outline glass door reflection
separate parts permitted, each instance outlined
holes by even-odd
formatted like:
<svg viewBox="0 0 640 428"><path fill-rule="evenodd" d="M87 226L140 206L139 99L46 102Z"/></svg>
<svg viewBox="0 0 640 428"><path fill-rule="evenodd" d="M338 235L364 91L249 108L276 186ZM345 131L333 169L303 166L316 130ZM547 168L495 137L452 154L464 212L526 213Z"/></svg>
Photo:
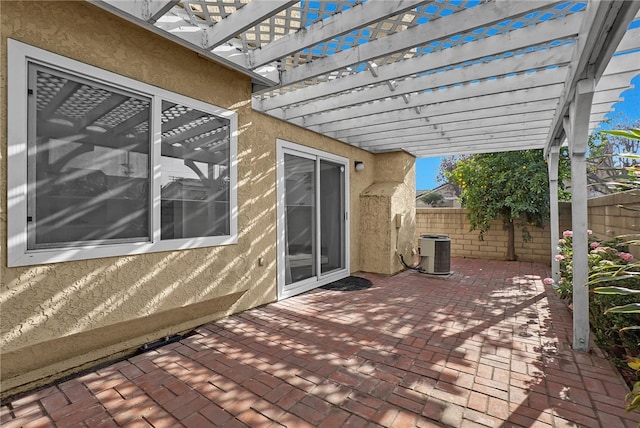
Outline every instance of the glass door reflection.
<svg viewBox="0 0 640 428"><path fill-rule="evenodd" d="M288 285L317 275L316 248L315 232L316 226L316 160L285 154L284 158L285 202L285 283Z"/></svg>
<svg viewBox="0 0 640 428"><path fill-rule="evenodd" d="M321 159L320 164L320 235L321 269L322 274L345 268L345 219L344 174L344 166L327 161Z"/></svg>

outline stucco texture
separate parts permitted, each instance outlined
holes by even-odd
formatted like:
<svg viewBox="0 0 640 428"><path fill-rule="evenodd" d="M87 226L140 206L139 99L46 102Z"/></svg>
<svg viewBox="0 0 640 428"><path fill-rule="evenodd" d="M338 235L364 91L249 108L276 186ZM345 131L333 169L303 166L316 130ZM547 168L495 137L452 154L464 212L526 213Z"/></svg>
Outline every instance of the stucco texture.
<svg viewBox="0 0 640 428"><path fill-rule="evenodd" d="M377 181L360 194L361 211L368 213L360 217L361 248L361 255L360 266L363 271L373 272L391 275L404 269L399 256L403 256L405 261L411 261L415 228L415 158L403 152L379 154L376 158L376 177L382 177L386 181Z"/></svg>
<svg viewBox="0 0 640 428"><path fill-rule="evenodd" d="M253 111L250 106L251 81L246 76L221 66L161 37L114 16L86 2L5 2L1 2L2 35L0 55L2 100L0 115L1 194L6 196L7 170L7 109L11 102L6 99L7 37L113 72L237 112L239 120L238 155L238 243L234 245L13 268L7 268L7 199L2 197L0 238L2 255L0 301L1 386L4 395L41 384L68 371L72 371L170 334L181 332L226 315L276 300L276 138L283 139L343 156L375 167L351 175L351 270L361 270L360 217L368 214L359 204L359 196L381 173L376 170L377 156ZM413 157L402 154L403 171L399 175L412 171ZM411 178L401 178L402 186L410 186ZM257 265L259 257L264 257L264 266Z"/></svg>

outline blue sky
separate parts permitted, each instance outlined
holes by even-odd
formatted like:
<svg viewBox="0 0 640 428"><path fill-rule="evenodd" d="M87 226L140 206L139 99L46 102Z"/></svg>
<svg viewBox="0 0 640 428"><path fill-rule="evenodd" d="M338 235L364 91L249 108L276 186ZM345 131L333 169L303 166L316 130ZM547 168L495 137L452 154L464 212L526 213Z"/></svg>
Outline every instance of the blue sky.
<svg viewBox="0 0 640 428"><path fill-rule="evenodd" d="M632 83L635 87L622 93L623 101L614 105L615 110L607 115L614 123L629 123L634 121L640 119L640 75L632 79ZM416 160L416 188L419 190L426 190L436 188L440 183L435 182L438 174L441 158L420 158Z"/></svg>

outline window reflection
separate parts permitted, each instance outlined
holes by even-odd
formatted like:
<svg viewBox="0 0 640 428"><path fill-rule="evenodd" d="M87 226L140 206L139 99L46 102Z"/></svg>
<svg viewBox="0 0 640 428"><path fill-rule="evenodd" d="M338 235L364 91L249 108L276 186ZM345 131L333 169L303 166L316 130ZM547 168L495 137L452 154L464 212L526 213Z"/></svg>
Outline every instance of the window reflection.
<svg viewBox="0 0 640 428"><path fill-rule="evenodd" d="M161 196L161 235L162 239L172 239L208 236L226 235L230 233L229 201L230 123L227 119L183 105L162 101Z"/></svg>
<svg viewBox="0 0 640 428"><path fill-rule="evenodd" d="M28 171L29 184L28 215L28 248L32 249L100 242L146 241L150 239L149 224L149 126L150 100L130 93L36 65L29 65L30 82L36 82L29 100L30 136Z"/></svg>

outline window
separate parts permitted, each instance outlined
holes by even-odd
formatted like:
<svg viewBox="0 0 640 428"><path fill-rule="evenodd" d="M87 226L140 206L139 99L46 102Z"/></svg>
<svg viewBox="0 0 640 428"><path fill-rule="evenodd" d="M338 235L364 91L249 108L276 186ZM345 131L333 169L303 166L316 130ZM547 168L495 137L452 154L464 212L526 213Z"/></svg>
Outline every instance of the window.
<svg viewBox="0 0 640 428"><path fill-rule="evenodd" d="M27 102L28 144L27 171L27 224L28 250L67 247L102 242L150 241L149 217L149 166L150 140L149 120L151 108L151 99L126 92L36 64L28 64L29 97Z"/></svg>
<svg viewBox="0 0 640 428"><path fill-rule="evenodd" d="M190 238L204 236L228 235L229 231L229 139L230 124L228 120L203 111L167 101L162 101L162 155L160 165L162 179L161 194L162 198L161 215L162 239Z"/></svg>
<svg viewBox="0 0 640 428"><path fill-rule="evenodd" d="M237 119L235 113L65 58L15 41L9 40L9 181L9 228L8 241L9 265L14 266L236 243L237 238L235 160Z"/></svg>

